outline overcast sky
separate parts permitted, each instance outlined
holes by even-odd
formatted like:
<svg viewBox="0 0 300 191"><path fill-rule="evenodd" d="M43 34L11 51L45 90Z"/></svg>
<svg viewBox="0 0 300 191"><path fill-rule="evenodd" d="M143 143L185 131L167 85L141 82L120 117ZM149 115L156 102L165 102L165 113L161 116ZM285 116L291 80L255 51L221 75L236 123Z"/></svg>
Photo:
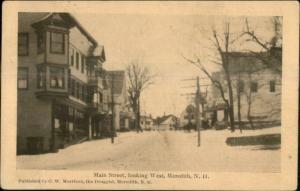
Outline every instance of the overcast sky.
<svg viewBox="0 0 300 191"><path fill-rule="evenodd" d="M228 18L220 17L193 15L145 15L111 14L100 14L86 13L84 14L74 14L79 21L99 43L105 46L106 57L107 59L103 67L107 69L124 69L132 60L138 60L143 64L149 67L157 76L154 84L142 93L141 110L156 117L165 114L174 114L179 115L184 109L189 101L186 96L180 96L182 94L195 92L195 88L181 88L195 85L195 81L181 81L187 78L194 78L198 75L205 77L196 67L187 63L182 56L193 58L196 54L211 72L219 69L209 61L215 58L215 54L212 44L210 40L212 25L222 34L224 27L224 20L229 21L233 38L237 36L244 28L245 17L240 17ZM272 34L272 26L270 21L270 17L253 17L248 19L252 27L262 39L268 40ZM232 50L237 50L241 49L241 44L237 41ZM201 84L208 84L209 81L202 80ZM258 49L252 45L247 45L253 49ZM244 45L242 49L247 49Z"/></svg>

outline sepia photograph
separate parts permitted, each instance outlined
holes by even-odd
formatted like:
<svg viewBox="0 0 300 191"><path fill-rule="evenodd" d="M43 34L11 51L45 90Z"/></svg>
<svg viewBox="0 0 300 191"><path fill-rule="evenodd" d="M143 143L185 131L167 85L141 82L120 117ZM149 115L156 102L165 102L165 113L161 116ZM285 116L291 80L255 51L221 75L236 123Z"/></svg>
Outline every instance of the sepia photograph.
<svg viewBox="0 0 300 191"><path fill-rule="evenodd" d="M281 105L282 27L282 17L228 17L200 16L110 15L59 13L22 13L18 14L18 95L17 168L49 169L156 170L186 170L280 172ZM93 28L94 24L100 27Z"/></svg>
<svg viewBox="0 0 300 191"><path fill-rule="evenodd" d="M279 175L284 172L283 160L287 160L283 148L287 149L283 132L286 127L281 116L292 115L283 105L289 99L283 99L285 81L283 51L289 42L285 40L285 17L281 14L250 15L246 14L233 15L225 14L202 14L194 12L189 14L174 13L124 12L78 11L74 9L58 10L53 9L27 10L16 11L15 57L16 61L16 120L13 140L15 171L26 172L67 172L79 174L91 171L94 179L39 179L17 178L18 185L55 183L80 185L95 184L101 187L102 184L118 186L134 185L150 189L154 179L211 181L213 173L251 173ZM289 75L289 80L297 84L299 77ZM295 160L296 155L288 154L288 158ZM160 187L177 189L181 187Z"/></svg>

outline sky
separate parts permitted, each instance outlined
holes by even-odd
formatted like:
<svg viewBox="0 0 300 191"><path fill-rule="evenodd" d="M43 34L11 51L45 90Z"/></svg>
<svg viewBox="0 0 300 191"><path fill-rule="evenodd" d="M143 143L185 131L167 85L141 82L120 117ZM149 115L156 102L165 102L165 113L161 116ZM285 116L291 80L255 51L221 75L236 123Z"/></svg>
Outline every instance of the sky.
<svg viewBox="0 0 300 191"><path fill-rule="evenodd" d="M217 59L217 55L210 39L212 36L212 27L215 27L221 37L224 30L224 21L230 22L230 29L233 39L239 35L241 31L245 30L245 17L230 17L191 15L156 15L112 14L85 13L76 13L74 15L87 31L97 40L99 44L104 45L106 56L106 61L103 68L110 70L124 70L128 64L136 60L142 65L149 67L152 73L156 74L153 84L141 94L141 111L154 117L166 114L172 114L179 115L193 99L181 94L194 93L196 81L187 79L195 79L197 75L203 78L206 76L200 70L186 61L182 56L192 59L198 56L210 72L219 70L218 66L210 61ZM268 40L272 34L271 17L250 17L248 19L251 26L262 40ZM232 51L250 48L253 50L260 50L252 44L242 45L238 40L232 47ZM200 84L210 84L209 80L201 79Z"/></svg>

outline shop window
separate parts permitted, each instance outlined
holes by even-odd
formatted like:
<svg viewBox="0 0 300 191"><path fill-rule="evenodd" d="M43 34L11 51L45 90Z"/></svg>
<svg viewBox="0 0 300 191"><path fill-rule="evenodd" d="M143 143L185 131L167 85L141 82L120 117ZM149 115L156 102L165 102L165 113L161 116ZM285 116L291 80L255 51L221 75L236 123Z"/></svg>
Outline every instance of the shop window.
<svg viewBox="0 0 300 191"><path fill-rule="evenodd" d="M45 86L46 78L46 74L45 67L38 67L37 70L37 88L44 88Z"/></svg>
<svg viewBox="0 0 300 191"><path fill-rule="evenodd" d="M44 52L45 50L45 42L44 33L38 33L37 36L37 53L40 54Z"/></svg>
<svg viewBox="0 0 300 191"><path fill-rule="evenodd" d="M51 32L50 35L50 52L53 53L64 54L65 52L65 45L64 34L62 33L55 32Z"/></svg>
<svg viewBox="0 0 300 191"><path fill-rule="evenodd" d="M251 92L257 92L258 90L258 83L256 82L251 82L250 89L251 87Z"/></svg>
<svg viewBox="0 0 300 191"><path fill-rule="evenodd" d="M19 33L18 36L18 55L21 56L28 56L29 52L29 37L28 33Z"/></svg>
<svg viewBox="0 0 300 191"><path fill-rule="evenodd" d="M18 67L18 88L21 89L28 89L28 68L24 67L20 67L19 69Z"/></svg>
<svg viewBox="0 0 300 191"><path fill-rule="evenodd" d="M64 88L64 70L63 68L55 67L50 67L50 87L53 88Z"/></svg>
<svg viewBox="0 0 300 191"><path fill-rule="evenodd" d="M270 82L270 92L275 92L276 90L275 81L273 80L271 81Z"/></svg>

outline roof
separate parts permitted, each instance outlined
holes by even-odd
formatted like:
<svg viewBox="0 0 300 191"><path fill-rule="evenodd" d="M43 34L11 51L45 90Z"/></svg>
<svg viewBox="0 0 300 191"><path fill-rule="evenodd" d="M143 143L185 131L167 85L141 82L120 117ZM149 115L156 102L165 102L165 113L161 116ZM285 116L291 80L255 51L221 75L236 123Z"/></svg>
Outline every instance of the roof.
<svg viewBox="0 0 300 191"><path fill-rule="evenodd" d="M109 79L108 82L108 84L111 88L112 86L112 80L110 79L113 79L113 93L116 94L121 94L124 86L125 78L125 71L123 70L117 70L113 71L106 71L106 73Z"/></svg>
<svg viewBox="0 0 300 191"><path fill-rule="evenodd" d="M33 23L33 26L36 26L43 23L47 23L51 21L49 20L55 16L55 14L58 14L65 20L69 27L77 26L80 31L81 32L86 36L88 40L92 42L92 44L96 47L98 44L96 40L87 32L74 16L73 16L69 13L60 13L57 12L53 13L49 13L40 19Z"/></svg>
<svg viewBox="0 0 300 191"><path fill-rule="evenodd" d="M269 67L275 67L273 68L281 67L282 64L281 59L281 55L282 51L281 48L274 48L267 52L231 52L227 53L229 62L229 71L233 73L240 72L252 72ZM266 61L269 66L268 67L264 61Z"/></svg>
<svg viewBox="0 0 300 191"><path fill-rule="evenodd" d="M89 32L84 29L84 28L79 22L72 14L68 13L44 13L46 14L32 24L33 27L37 27L41 25L42 24L46 24L55 23L58 25L62 25L66 26L70 28L76 26L79 30L93 45L89 50L89 53L90 57L95 57L93 58L100 59L103 63L106 59L105 57L104 46L100 45L99 46L97 42L92 36ZM61 19L59 17L55 18L56 15L60 15ZM64 22L61 20L62 18Z"/></svg>
<svg viewBox="0 0 300 191"><path fill-rule="evenodd" d="M176 117L174 115L170 114L171 115L166 115L161 117L157 117L155 120L156 125L157 124L160 124L167 120L167 119L171 117Z"/></svg>

